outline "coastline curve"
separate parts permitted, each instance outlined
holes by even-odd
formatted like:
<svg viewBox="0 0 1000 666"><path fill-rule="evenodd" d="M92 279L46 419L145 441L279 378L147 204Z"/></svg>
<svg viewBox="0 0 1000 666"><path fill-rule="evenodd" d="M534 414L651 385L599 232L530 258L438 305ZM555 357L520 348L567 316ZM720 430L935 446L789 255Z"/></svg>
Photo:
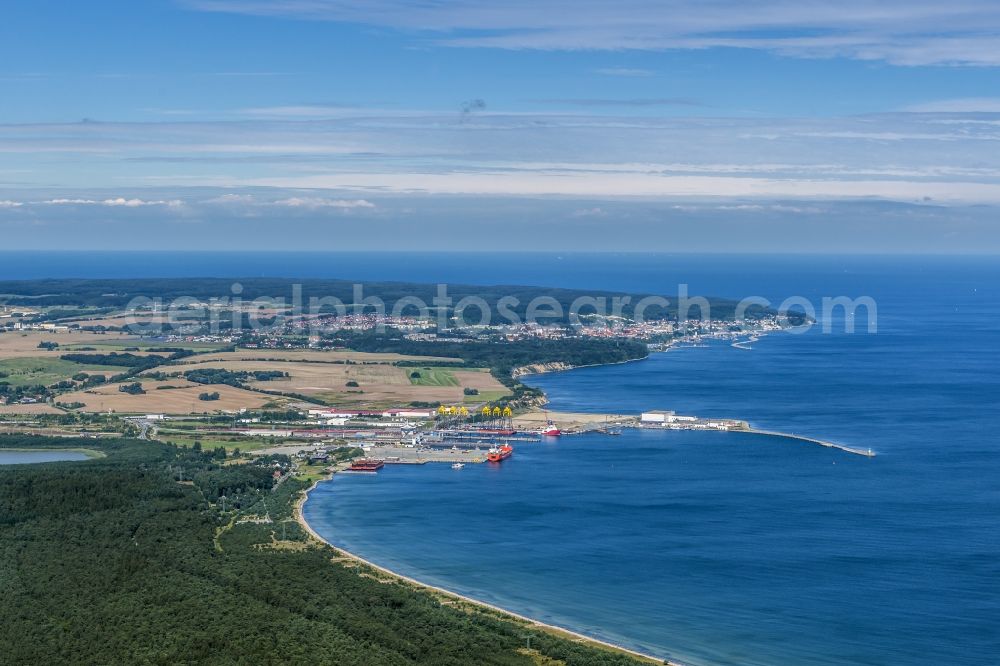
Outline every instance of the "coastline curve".
<svg viewBox="0 0 1000 666"><path fill-rule="evenodd" d="M481 610L500 614L512 621L517 621L532 627L561 637L588 643L595 647L613 652L623 653L642 662L661 664L668 666L685 666L684 664L668 658L655 656L556 625L550 624L468 596L460 594L442 587L428 584L384 567L329 542L313 529L304 516L304 507L309 498L309 494L322 482L332 480L332 476L315 481L309 488L302 491L301 496L294 504L294 516L296 521L312 539L335 550L339 554L360 564L414 587L418 590L443 596L451 600L469 604Z"/></svg>

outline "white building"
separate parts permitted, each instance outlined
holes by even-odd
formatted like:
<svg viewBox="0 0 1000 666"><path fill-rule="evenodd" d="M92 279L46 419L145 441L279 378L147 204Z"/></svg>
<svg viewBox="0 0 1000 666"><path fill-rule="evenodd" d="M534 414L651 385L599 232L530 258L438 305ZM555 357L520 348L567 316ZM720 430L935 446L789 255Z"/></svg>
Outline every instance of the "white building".
<svg viewBox="0 0 1000 666"><path fill-rule="evenodd" d="M674 411L664 410L653 410L641 413L640 422L642 423L668 425L666 424L682 423L680 422L689 423L696 422L698 419L694 416L687 416L677 415Z"/></svg>
<svg viewBox="0 0 1000 666"><path fill-rule="evenodd" d="M390 409L383 413L383 417L388 418L402 418L431 419L435 417L435 411L430 409Z"/></svg>
<svg viewBox="0 0 1000 666"><path fill-rule="evenodd" d="M656 410L641 413L640 420L642 423L663 424L673 422L676 417L674 411Z"/></svg>
<svg viewBox="0 0 1000 666"><path fill-rule="evenodd" d="M327 408L323 409L308 409L308 416L311 418L326 419L349 419L361 415L359 411L355 410L342 410Z"/></svg>

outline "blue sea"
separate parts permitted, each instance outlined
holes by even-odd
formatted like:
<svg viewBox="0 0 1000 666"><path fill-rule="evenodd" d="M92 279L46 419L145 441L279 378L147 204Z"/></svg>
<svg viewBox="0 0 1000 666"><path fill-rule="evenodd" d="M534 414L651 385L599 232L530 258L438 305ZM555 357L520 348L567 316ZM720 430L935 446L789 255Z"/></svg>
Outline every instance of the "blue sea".
<svg viewBox="0 0 1000 666"><path fill-rule="evenodd" d="M328 541L404 574L540 619L692 665L992 664L1000 659L1000 379L1000 262L995 258L622 255L343 255L263 256L165 255L95 264L76 255L0 263L0 277L123 275L272 275L478 283L513 283L671 293L683 282L694 292L735 298L759 294L776 302L796 294L818 303L823 296L871 296L878 304L878 332L847 334L839 317L832 333L773 334L742 351L722 343L655 354L645 361L536 376L527 381L547 391L554 410L630 413L653 409L745 419L760 427L816 436L876 452L872 459L786 439L738 433L627 431L621 436L583 435L537 444L519 443L514 457L500 465L389 467L375 476L343 475L319 485L304 507L307 519Z"/></svg>

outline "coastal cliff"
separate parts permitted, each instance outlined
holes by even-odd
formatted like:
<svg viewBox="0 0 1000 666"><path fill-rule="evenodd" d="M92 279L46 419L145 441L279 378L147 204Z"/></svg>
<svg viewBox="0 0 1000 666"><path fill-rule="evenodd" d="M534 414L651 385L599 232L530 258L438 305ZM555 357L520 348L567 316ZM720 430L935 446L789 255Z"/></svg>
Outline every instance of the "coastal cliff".
<svg viewBox="0 0 1000 666"><path fill-rule="evenodd" d="M565 362L547 362L545 363L536 363L518 367L512 370L511 377L517 379L526 375L563 371L579 367Z"/></svg>

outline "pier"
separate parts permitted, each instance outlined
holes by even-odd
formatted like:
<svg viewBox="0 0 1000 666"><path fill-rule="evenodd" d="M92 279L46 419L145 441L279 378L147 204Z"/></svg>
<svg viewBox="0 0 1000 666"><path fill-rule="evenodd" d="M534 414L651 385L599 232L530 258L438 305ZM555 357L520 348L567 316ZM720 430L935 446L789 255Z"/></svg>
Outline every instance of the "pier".
<svg viewBox="0 0 1000 666"><path fill-rule="evenodd" d="M758 434L793 439L826 447L840 450L848 453L871 458L876 455L870 448L864 449L853 447L811 437L789 433L749 428L741 432L747 432L753 434Z"/></svg>
<svg viewBox="0 0 1000 666"><path fill-rule="evenodd" d="M487 432L481 432L474 430L436 430L432 433L441 440L424 439L421 443L427 446L432 446L463 441L474 441L486 443L494 443L504 441L524 441L537 442L541 439L540 435L524 432L518 432L508 435L503 435Z"/></svg>
<svg viewBox="0 0 1000 666"><path fill-rule="evenodd" d="M671 430L688 430L734 432L739 432L780 437L840 450L847 453L872 458L877 454L869 448L854 447L808 436L785 432L757 429L752 427L744 420L720 418L707 418L678 415L672 411L657 410L645 412L638 416L589 414L590 419L589 423L574 422L570 425L566 416L577 417L581 415L564 415L557 412L550 413L554 421L563 427L563 433L568 435L582 433L598 433L611 434L624 428L641 428Z"/></svg>

